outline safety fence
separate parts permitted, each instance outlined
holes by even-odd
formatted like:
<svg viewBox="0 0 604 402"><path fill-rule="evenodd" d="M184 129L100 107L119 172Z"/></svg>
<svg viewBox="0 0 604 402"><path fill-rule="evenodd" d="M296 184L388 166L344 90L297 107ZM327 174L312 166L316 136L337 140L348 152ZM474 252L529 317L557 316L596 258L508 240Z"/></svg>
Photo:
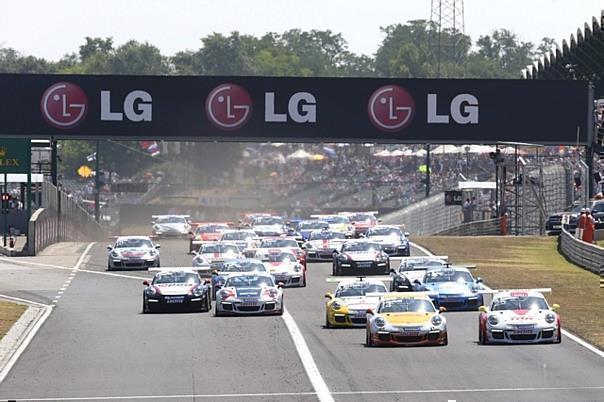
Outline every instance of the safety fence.
<svg viewBox="0 0 604 402"><path fill-rule="evenodd" d="M381 221L385 224L405 224L405 230L414 235L432 235L462 224L462 219L461 208L458 206L444 206L444 193L439 193L395 212L383 216Z"/></svg>
<svg viewBox="0 0 604 402"><path fill-rule="evenodd" d="M602 270L604 270L604 248L583 241L576 238L564 228L558 239L560 252L570 261L596 274L600 275Z"/></svg>
<svg viewBox="0 0 604 402"><path fill-rule="evenodd" d="M478 236L499 235L501 231L499 221L498 219L490 219L488 220L482 220L464 223L436 233L436 235L443 236Z"/></svg>
<svg viewBox="0 0 604 402"><path fill-rule="evenodd" d="M44 182L42 186L42 207L37 209L32 215L29 221L28 236L28 255L35 255L49 245L63 241L92 241L104 239L107 235L104 229L83 209L70 197L49 182Z"/></svg>

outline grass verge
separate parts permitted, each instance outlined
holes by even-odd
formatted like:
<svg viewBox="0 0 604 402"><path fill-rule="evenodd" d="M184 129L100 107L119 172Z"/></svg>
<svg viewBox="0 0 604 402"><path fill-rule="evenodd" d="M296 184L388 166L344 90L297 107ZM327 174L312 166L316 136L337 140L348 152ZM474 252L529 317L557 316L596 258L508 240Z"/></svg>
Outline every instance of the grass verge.
<svg viewBox="0 0 604 402"><path fill-rule="evenodd" d="M599 276L583 269L567 261L557 250L557 237L457 237L437 236L413 238L414 241L438 255L447 255L453 263L470 263L478 265L474 276L481 276L487 285L493 288L524 288L545 287L552 288L552 293L546 296L551 303L556 303L561 306L560 313L563 327L588 341L604 351L604 289L599 289Z"/></svg>
<svg viewBox="0 0 604 402"><path fill-rule="evenodd" d="M15 322L19 319L22 314L28 307L24 305L6 301L0 301L0 340L5 336Z"/></svg>

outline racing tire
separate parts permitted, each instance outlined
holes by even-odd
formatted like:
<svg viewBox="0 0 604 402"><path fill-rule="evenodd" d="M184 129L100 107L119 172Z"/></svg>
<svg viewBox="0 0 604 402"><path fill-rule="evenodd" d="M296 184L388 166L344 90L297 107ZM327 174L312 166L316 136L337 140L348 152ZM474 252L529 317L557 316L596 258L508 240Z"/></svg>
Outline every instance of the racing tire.
<svg viewBox="0 0 604 402"><path fill-rule="evenodd" d="M283 298L281 302L281 307L279 311L278 309L277 315L282 316L284 312L284 301Z"/></svg>
<svg viewBox="0 0 604 402"><path fill-rule="evenodd" d="M554 341L553 343L555 344L559 344L562 343L562 335L561 330L559 330L558 335L558 336Z"/></svg>
<svg viewBox="0 0 604 402"><path fill-rule="evenodd" d="M206 307L205 311L208 312L210 312L212 308L211 297L209 291L206 295Z"/></svg>
<svg viewBox="0 0 604 402"><path fill-rule="evenodd" d="M384 274L387 275L391 274L390 273L390 263L388 263L385 270Z"/></svg>
<svg viewBox="0 0 604 402"><path fill-rule="evenodd" d="M147 302L146 304L144 299L143 298L142 313L144 314L148 314L152 312L150 307L149 306Z"/></svg>
<svg viewBox="0 0 604 402"><path fill-rule="evenodd" d="M375 345L370 335L369 331L366 330L366 339L365 346L368 347L374 347Z"/></svg>
<svg viewBox="0 0 604 402"><path fill-rule="evenodd" d="M218 310L218 303L215 304L214 315L216 317L220 317L221 315L221 314Z"/></svg>
<svg viewBox="0 0 604 402"><path fill-rule="evenodd" d="M446 333L445 336L444 342L439 346L447 346L448 344L448 333Z"/></svg>
<svg viewBox="0 0 604 402"><path fill-rule="evenodd" d="M113 271L113 269L109 264L107 267L107 271Z"/></svg>
<svg viewBox="0 0 604 402"><path fill-rule="evenodd" d="M325 320L325 328L328 329L332 328L332 326L329 321L327 312L326 311Z"/></svg>
<svg viewBox="0 0 604 402"><path fill-rule="evenodd" d="M157 263L156 268L160 268L161 267L160 260L158 260Z"/></svg>

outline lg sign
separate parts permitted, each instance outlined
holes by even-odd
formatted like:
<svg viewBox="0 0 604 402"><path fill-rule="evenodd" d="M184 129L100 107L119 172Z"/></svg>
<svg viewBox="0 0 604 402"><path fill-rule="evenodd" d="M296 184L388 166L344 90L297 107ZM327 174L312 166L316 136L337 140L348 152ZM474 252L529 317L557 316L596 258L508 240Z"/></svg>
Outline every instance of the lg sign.
<svg viewBox="0 0 604 402"><path fill-rule="evenodd" d="M88 100L84 91L76 85L66 82L60 82L53 85L46 90L42 96L41 101L41 108L42 114L47 123L59 129L67 129L75 127L83 121L88 111Z"/></svg>
<svg viewBox="0 0 604 402"><path fill-rule="evenodd" d="M387 85L377 89L369 98L368 107L369 119L376 128L388 132L396 132L408 126L412 121L415 111L415 101L408 91L396 85ZM479 103L477 98L470 94L459 94L452 99L449 105L450 114L439 114L438 105L438 95L430 92L427 96L427 124L449 124L451 119L458 124L479 124Z"/></svg>

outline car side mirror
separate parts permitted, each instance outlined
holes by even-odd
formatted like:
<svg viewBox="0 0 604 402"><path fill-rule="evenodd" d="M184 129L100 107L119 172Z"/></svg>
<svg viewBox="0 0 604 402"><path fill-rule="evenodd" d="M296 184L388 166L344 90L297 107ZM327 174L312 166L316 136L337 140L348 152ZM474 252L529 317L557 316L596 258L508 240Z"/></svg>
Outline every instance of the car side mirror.
<svg viewBox="0 0 604 402"><path fill-rule="evenodd" d="M366 311L366 315L367 314L373 315L374 313L373 309L369 308L371 309L367 309Z"/></svg>
<svg viewBox="0 0 604 402"><path fill-rule="evenodd" d="M486 313L487 311L487 310L486 306L480 306L479 309L480 312L482 312Z"/></svg>
<svg viewBox="0 0 604 402"><path fill-rule="evenodd" d="M378 223L381 223L382 221L381 217L380 219L379 217L377 220Z"/></svg>
<svg viewBox="0 0 604 402"><path fill-rule="evenodd" d="M404 232L404 236L407 237L411 236L410 235L410 233L408 232Z"/></svg>
<svg viewBox="0 0 604 402"><path fill-rule="evenodd" d="M143 285L148 286L150 285L148 280L144 280L142 283Z"/></svg>
<svg viewBox="0 0 604 402"><path fill-rule="evenodd" d="M560 305L558 304L553 304L552 306L552 310L556 311L556 310L560 309Z"/></svg>
<svg viewBox="0 0 604 402"><path fill-rule="evenodd" d="M443 313L447 311L446 307L441 306L440 308L439 306L439 313Z"/></svg>
<svg viewBox="0 0 604 402"><path fill-rule="evenodd" d="M206 279L203 281L203 285L207 285L210 284L210 281Z"/></svg>
<svg viewBox="0 0 604 402"><path fill-rule="evenodd" d="M391 268L389 272L393 274L397 273L396 272L395 269Z"/></svg>
<svg viewBox="0 0 604 402"><path fill-rule="evenodd" d="M111 251L112 249L113 251L113 246L109 245L107 246L107 250Z"/></svg>
<svg viewBox="0 0 604 402"><path fill-rule="evenodd" d="M284 284L283 282L278 282L277 287L279 288L283 288Z"/></svg>
<svg viewBox="0 0 604 402"><path fill-rule="evenodd" d="M330 300L333 299L333 295L331 293L327 292L328 293L325 293L324 297L330 299Z"/></svg>
<svg viewBox="0 0 604 402"><path fill-rule="evenodd" d="M416 278L413 282L414 284L421 285L421 282L417 279Z"/></svg>
<svg viewBox="0 0 604 402"><path fill-rule="evenodd" d="M161 246L158 244L156 244L155 247L156 249L160 249Z"/></svg>
<svg viewBox="0 0 604 402"><path fill-rule="evenodd" d="M482 283L483 281L484 280L480 277L477 277L475 282L478 283Z"/></svg>

